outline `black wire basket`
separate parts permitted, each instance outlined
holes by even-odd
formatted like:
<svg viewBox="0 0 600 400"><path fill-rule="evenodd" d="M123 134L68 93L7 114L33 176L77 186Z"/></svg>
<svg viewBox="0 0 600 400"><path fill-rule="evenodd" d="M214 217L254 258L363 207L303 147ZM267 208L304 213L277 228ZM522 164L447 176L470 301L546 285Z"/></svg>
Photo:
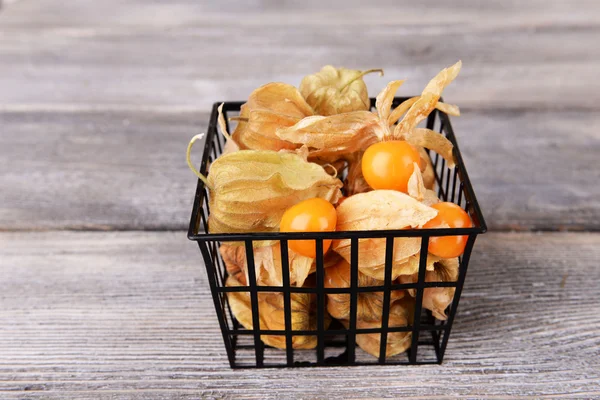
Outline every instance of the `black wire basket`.
<svg viewBox="0 0 600 400"><path fill-rule="evenodd" d="M440 364L443 360L462 291L472 249L477 235L486 231L486 225L464 165L448 115L435 109L426 120L427 127L443 134L453 143L456 166L452 169L446 168L446 162L439 155L431 153L438 196L441 200L458 204L468 213L473 223L472 228L424 229L303 233L262 233L208 234L209 194L202 181L198 181L188 234L188 238L198 243L205 265L216 312L231 368L292 367L358 365L395 365ZM324 283L324 256L316 257L316 284L312 287L295 287L289 282L288 240L313 239L316 244L316 254L323 254L323 239L351 239L350 284L348 288L328 288ZM464 253L459 258L458 280L451 282L429 282L425 280L429 237L467 235L468 239ZM386 244L385 278L383 285L362 287L358 285L359 257L359 240L366 238L385 238ZM280 241L283 286L259 286L255 277L253 241L274 240ZM415 283L394 283L391 278L392 272L394 238L417 237L421 239L418 279ZM221 243L244 242L249 285L233 287L226 286L227 271L219 250ZM281 293L284 301L284 330L260 330L259 293ZM308 293L316 298L316 330L293 330L291 300L292 293ZM357 328L357 299L360 294L377 293L383 295L381 327ZM415 299L412 322L404 326L389 327L390 298L393 291L411 289ZM221 154L225 145L225 138L217 132L218 102L212 110L199 171L206 175L211 162ZM452 300L446 311L447 319L443 321L437 319L422 305L424 291L430 288L455 288ZM350 298L350 318L345 326L336 321L328 325L326 311L327 294L348 294ZM253 329L246 329L236 320L227 297L228 292L242 292L250 294ZM395 332L411 332L410 346L404 353L386 357L388 335ZM379 358L374 357L357 347L357 335L379 334ZM293 349L293 337L307 335L317 337L316 349ZM285 349L270 347L261 340L261 335L274 335L285 339ZM239 113L242 102L225 102L223 109L225 120ZM395 106L409 98L394 98Z"/></svg>

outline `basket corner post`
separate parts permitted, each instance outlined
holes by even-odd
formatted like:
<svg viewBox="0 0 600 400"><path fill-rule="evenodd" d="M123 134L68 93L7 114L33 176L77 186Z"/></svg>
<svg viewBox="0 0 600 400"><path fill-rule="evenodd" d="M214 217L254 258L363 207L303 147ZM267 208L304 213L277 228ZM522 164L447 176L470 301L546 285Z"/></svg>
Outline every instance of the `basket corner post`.
<svg viewBox="0 0 600 400"><path fill-rule="evenodd" d="M231 368L235 368L235 351L234 346L229 335L229 330L227 324L225 312L220 296L226 296L226 293L219 293L219 284L217 280L217 267L212 260L214 260L210 253L209 247L206 241L198 240L197 242L203 258L208 279L214 306L222 336L228 359Z"/></svg>
<svg viewBox="0 0 600 400"><path fill-rule="evenodd" d="M478 233L470 233L468 238L464 252L460 259L459 268L459 274L455 291L449 314L444 331L444 335L440 347L440 353L439 362L441 363L444 358L454 320L456 316L466 277L467 270L475 240L476 240Z"/></svg>

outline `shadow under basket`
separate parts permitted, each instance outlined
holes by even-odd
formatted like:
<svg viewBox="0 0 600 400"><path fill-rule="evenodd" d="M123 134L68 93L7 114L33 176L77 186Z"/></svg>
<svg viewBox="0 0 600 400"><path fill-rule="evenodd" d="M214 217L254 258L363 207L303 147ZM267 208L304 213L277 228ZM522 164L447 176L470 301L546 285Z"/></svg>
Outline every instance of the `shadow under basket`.
<svg viewBox="0 0 600 400"><path fill-rule="evenodd" d="M230 365L234 368L292 367L327 366L440 364L443 360L465 279L470 256L477 235L486 231L486 225L465 168L448 115L435 109L426 120L427 127L445 135L454 144L455 169L448 169L444 160L434 152L430 153L435 174L437 195L441 200L456 203L468 213L473 223L472 228L328 232L324 233L272 233L208 234L209 192L199 179L195 196L188 235L189 239L198 243L205 265L216 312ZM317 257L314 287L295 287L289 283L288 240L311 239L316 241L317 254L322 254L323 239L350 239L351 247L349 288L327 288L324 281L325 270L323 257ZM468 239L464 253L458 259L458 279L450 282L431 282L426 280L427 249L430 236L467 235ZM359 241L366 238L384 238L386 245L385 279L380 286L359 287ZM414 283L392 282L393 238L417 237L421 239L421 252L418 277ZM253 241L272 240L281 241L282 286L258 286L254 263ZM221 243L235 242L245 246L248 286L226 286L227 271L219 250ZM316 301L316 327L308 330L292 330L292 296L298 293L309 293ZM211 162L221 154L225 145L225 138L217 132L218 103L214 103L205 140L200 172L206 175ZM275 293L283 297L281 330L260 329L259 297L267 293ZM357 303L359 296L377 292L382 298L381 322L375 327L359 327L357 320ZM390 299L397 290L410 291L414 305L411 311L412 318L402 326L389 326ZM422 304L425 291L433 288L454 288L454 294L445 312L447 319L439 320ZM253 329L247 329L234 317L228 295L234 291L248 295ZM326 307L329 294L346 294L349 298L349 317L344 324L329 318ZM389 336L399 332L410 334L405 351L392 356L386 354ZM357 335L377 336L379 343L378 358L357 347ZM294 338L307 335L317 339L314 349L297 349L292 346ZM225 119L238 115L242 102L225 102L223 109ZM276 336L286 349L271 347L260 340L263 335ZM394 98L395 106L409 98Z"/></svg>

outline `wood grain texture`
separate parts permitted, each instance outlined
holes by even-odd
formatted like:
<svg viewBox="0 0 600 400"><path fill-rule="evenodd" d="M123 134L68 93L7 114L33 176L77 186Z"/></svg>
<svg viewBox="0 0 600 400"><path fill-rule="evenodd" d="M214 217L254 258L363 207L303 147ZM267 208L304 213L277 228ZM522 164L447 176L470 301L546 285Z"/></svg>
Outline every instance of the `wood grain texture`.
<svg viewBox="0 0 600 400"><path fill-rule="evenodd" d="M49 113L0 113L0 126L5 134L0 135L0 184L3 188L0 209L0 229L168 229L182 229L189 218L196 182L185 162L185 150L190 137L206 128L207 114L185 113L103 112L85 113Z"/></svg>
<svg viewBox="0 0 600 400"><path fill-rule="evenodd" d="M463 298L443 366L304 369L232 371L228 366L198 248L184 238L196 181L183 161L187 139L206 128L208 106L216 100L242 100L256 87L273 79L295 84L325 64L386 69L386 78L366 77L373 95L391 79L407 78L402 94L416 94L441 67L462 59L465 66L458 80L445 91L446 99L461 106L464 116L453 121L461 149L489 226L496 230L600 230L600 168L596 160L600 150L600 84L596 76L600 66L597 38L600 31L600 3L596 1L422 1L410 3L385 0L375 4L352 0L285 2L118 0L0 1L0 214L0 399L44 399L353 398L398 397L433 399L457 396L472 398L600 398L599 233L487 233L476 244ZM113 230L158 230L167 232L117 232ZM112 232L63 232L70 229Z"/></svg>
<svg viewBox="0 0 600 400"><path fill-rule="evenodd" d="M206 113L180 112L118 111L88 112L0 112L0 125L4 134L0 135L0 185L3 189L0 205L0 230L80 229L157 230L187 229L195 187L195 178L185 164L185 148L190 137L206 129L208 118ZM468 170L489 226L493 229L547 229L600 230L600 188L591 182L600 181L600 168L596 162L600 147L600 118L597 114L576 112L466 112L453 122ZM199 161L201 152L199 147L194 156Z"/></svg>
<svg viewBox="0 0 600 400"><path fill-rule="evenodd" d="M367 77L372 93L377 93L390 79L407 79L403 93L418 93L429 79L443 67L462 59L464 68L457 82L447 89L446 97L466 108L485 109L511 108L558 109L573 108L597 110L600 103L600 84L595 78L600 62L596 41L600 27L600 3L594 1L566 2L480 2L473 0L448 3L428 2L401 3L388 1L375 5L346 1L278 4L194 1L160 2L113 0L100 3L89 0L57 3L47 0L16 3L5 11L0 29L0 105L6 109L107 108L135 108L144 107L190 109L206 108L216 99L243 99L257 86L273 80L298 84L301 78L329 63L358 68L380 67L386 69L386 78Z"/></svg>
<svg viewBox="0 0 600 400"><path fill-rule="evenodd" d="M54 399L63 398L159 399L168 398L372 398L377 397L446 398L451 396L513 398L552 396L583 398L600 397L600 329L599 280L600 235L592 233L489 233L478 239L446 358L443 366L257 370L229 370L199 252L194 244L186 240L184 232L54 232L50 233L0 233L0 398Z"/></svg>

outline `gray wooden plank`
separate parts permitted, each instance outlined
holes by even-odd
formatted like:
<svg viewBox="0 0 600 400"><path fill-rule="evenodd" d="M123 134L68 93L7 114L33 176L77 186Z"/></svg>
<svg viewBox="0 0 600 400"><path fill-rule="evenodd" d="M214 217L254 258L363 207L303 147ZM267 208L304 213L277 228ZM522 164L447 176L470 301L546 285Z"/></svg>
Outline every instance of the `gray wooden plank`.
<svg viewBox="0 0 600 400"><path fill-rule="evenodd" d="M588 398L600 396L600 338L599 271L600 235L592 233L488 233L477 240L462 301L443 366L259 370L229 370L197 246L187 241L184 232L42 232L36 233L0 233L0 398L56 399L68 397L85 399L237 398L374 398L378 397L445 398L453 396L507 398L537 398L546 396Z"/></svg>
<svg viewBox="0 0 600 400"><path fill-rule="evenodd" d="M490 229L571 230L597 230L600 225L600 190L593 182L600 181L600 167L596 161L600 150L600 117L599 113L511 112L490 113L479 114L469 113L452 120L462 154Z"/></svg>
<svg viewBox="0 0 600 400"><path fill-rule="evenodd" d="M79 229L127 229L160 230L185 229L188 223L196 180L185 164L185 148L190 137L206 129L208 115L204 112L114 111L80 112L0 112L0 188L0 230ZM600 188L593 183L600 180L600 168L596 161L600 146L600 115L592 113L570 112L466 112L452 121L477 195L491 229L598 230L600 226ZM194 153L198 162L202 152L199 147Z"/></svg>
<svg viewBox="0 0 600 400"><path fill-rule="evenodd" d="M191 213L195 182L185 162L185 149L190 138L206 127L207 117L205 113L105 112L84 113L1 113L2 133L0 137L0 181L2 186L1 229L183 229Z"/></svg>
<svg viewBox="0 0 600 400"><path fill-rule="evenodd" d="M329 63L359 68L383 67L387 72L387 78L368 77L368 82L374 94L390 79L406 78L405 93L416 93L441 68L462 59L465 67L458 81L447 90L447 96L465 108L579 108L596 110L600 102L598 82L595 76L600 60L595 44L600 24L599 2L581 2L577 7L563 2L486 2L462 1L457 5L417 2L411 5L388 2L378 6L353 6L338 1L315 9L308 6L266 4L239 6L186 1L170 2L113 1L100 4L86 0L57 5L49 1L13 4L4 14L0 47L0 105L5 108L51 109L57 107L205 107L218 98L233 99L244 98L256 87L268 81L279 80L297 84L303 76ZM423 17L433 21L424 27Z"/></svg>
<svg viewBox="0 0 600 400"><path fill-rule="evenodd" d="M393 0L382 0L367 4L359 0L334 0L326 2L311 0L300 2L240 2L233 0L214 2L203 0L175 0L167 3L159 0L106 0L99 4L91 0L78 0L56 3L51 0L38 0L34 2L23 2L14 6L9 17L2 23L5 27L21 29L58 28L70 27L83 28L107 28L140 29L188 27L203 24L218 25L235 22L239 25L259 26L270 25L292 25L311 26L339 24L358 26L375 24L386 26L400 23L419 28L426 32L436 29L440 31L467 29L478 29L482 31L558 27L567 28L575 26L586 27L597 25L600 17L592 12L599 6L592 0L579 0L567 2L546 2L542 0L531 0L527 2L492 0L483 3L477 0L459 0L449 3L430 0L400 4ZM424 17L431 24L423 26ZM19 0L11 0L7 3L14 3ZM402 9L402 14L395 12Z"/></svg>

